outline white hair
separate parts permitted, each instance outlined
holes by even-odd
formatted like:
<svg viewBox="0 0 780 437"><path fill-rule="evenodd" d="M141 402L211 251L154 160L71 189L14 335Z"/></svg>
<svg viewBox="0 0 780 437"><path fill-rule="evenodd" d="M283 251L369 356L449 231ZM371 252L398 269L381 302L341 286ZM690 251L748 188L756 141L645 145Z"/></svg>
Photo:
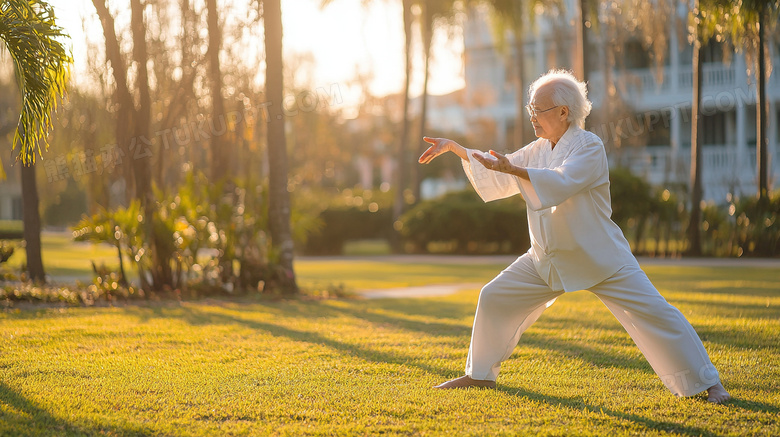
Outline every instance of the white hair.
<svg viewBox="0 0 780 437"><path fill-rule="evenodd" d="M553 69L541 76L532 83L529 88L529 102L533 99L535 93L543 86L549 85L552 89L551 93L553 104L557 106L567 106L569 109L568 121L575 124L583 129L585 119L591 113L592 104L587 97L587 87L585 83L577 80L571 72L563 69Z"/></svg>

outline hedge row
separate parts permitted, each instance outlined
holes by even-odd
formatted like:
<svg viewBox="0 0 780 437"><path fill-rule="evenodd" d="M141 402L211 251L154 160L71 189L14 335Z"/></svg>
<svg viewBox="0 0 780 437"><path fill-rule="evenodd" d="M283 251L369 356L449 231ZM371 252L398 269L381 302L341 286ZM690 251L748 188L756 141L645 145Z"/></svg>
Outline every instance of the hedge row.
<svg viewBox="0 0 780 437"><path fill-rule="evenodd" d="M401 217L397 226L404 241L406 250L414 253L435 252L468 253L521 253L527 250L530 246L525 205L519 197L484 203L472 190L449 194L437 199L420 203Z"/></svg>
<svg viewBox="0 0 780 437"><path fill-rule="evenodd" d="M372 211L363 206L348 205L341 200L320 211L321 232L310 236L303 250L305 254L334 255L342 253L344 243L351 240L401 238L403 246L393 245L410 253L522 253L530 247L525 206L520 196L485 204L471 188L462 192L452 193L436 199L419 203L394 223L392 217L390 196L386 192L382 199L372 198L380 206ZM688 200L685 187L652 187L640 178L623 169L614 169L610 172L613 219L629 238L636 254L677 254L686 250L686 231L689 220ZM780 256L780 192L765 205L759 205L754 197L736 198L726 205L705 205L701 227L704 256ZM346 199L358 199L359 195L349 192Z"/></svg>

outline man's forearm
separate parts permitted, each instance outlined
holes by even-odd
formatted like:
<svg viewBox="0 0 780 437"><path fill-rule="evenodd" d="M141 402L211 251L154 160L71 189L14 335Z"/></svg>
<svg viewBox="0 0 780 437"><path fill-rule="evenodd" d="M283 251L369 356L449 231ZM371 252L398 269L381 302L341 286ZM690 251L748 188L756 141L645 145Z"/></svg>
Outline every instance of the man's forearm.
<svg viewBox="0 0 780 437"><path fill-rule="evenodd" d="M500 157L497 164L490 164L486 159L479 156L482 152L465 148L456 143L455 143L449 147L449 151L450 151L456 154L462 159L469 162L469 154L475 154L478 161L479 161L486 167L491 170L509 174L530 181L530 178L526 169L526 168L516 166L512 164L503 155L499 155Z"/></svg>
<svg viewBox="0 0 780 437"><path fill-rule="evenodd" d="M456 143L454 143L450 146L449 150L454 153L462 159L462 160L469 161L468 152L469 154L469 149L467 149L460 145Z"/></svg>
<svg viewBox="0 0 780 437"><path fill-rule="evenodd" d="M530 181L530 178L526 168L514 166L512 166L512 168L508 173L526 180Z"/></svg>

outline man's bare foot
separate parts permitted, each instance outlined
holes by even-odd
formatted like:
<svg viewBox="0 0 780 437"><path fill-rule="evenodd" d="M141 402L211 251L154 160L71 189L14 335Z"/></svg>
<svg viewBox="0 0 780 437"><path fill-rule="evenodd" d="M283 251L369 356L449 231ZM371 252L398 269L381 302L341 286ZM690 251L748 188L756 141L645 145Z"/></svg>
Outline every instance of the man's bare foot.
<svg viewBox="0 0 780 437"><path fill-rule="evenodd" d="M439 389L452 389L474 387L495 388L496 386L495 381L485 380L477 380L473 379L467 375L445 382L432 388Z"/></svg>
<svg viewBox="0 0 780 437"><path fill-rule="evenodd" d="M731 399L730 395L725 389L720 382L713 386L708 389L708 401L713 403L718 404L725 402Z"/></svg>

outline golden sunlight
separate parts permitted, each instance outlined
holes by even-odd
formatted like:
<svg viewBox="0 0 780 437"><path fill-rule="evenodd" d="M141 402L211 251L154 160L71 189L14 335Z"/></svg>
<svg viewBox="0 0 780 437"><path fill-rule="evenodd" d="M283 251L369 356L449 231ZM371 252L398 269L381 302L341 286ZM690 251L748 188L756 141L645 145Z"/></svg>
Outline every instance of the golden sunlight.
<svg viewBox="0 0 780 437"><path fill-rule="evenodd" d="M383 95L402 92L404 80L402 14L400 1L375 1L365 5L359 0L335 0L325 8L320 8L320 0L282 0L285 51L289 59L298 58L310 63L311 74L302 73L311 86L324 86L335 84L347 84L360 77L366 82L372 95ZM52 0L51 4L56 8L59 22L71 36L76 80L87 81L88 58L95 58L88 50L102 49L102 31L90 0ZM463 45L462 36L449 36L442 30L436 34L429 89L430 94L445 94L464 86L462 59ZM418 54L413 63L412 94L418 94L422 86L422 60ZM242 8L232 2L224 2L225 8L235 16L225 18L231 20L245 19L246 14L238 13ZM119 2L109 2L113 9L121 12L116 21L122 20L121 13L130 6L121 7ZM262 53L248 55L262 60Z"/></svg>

